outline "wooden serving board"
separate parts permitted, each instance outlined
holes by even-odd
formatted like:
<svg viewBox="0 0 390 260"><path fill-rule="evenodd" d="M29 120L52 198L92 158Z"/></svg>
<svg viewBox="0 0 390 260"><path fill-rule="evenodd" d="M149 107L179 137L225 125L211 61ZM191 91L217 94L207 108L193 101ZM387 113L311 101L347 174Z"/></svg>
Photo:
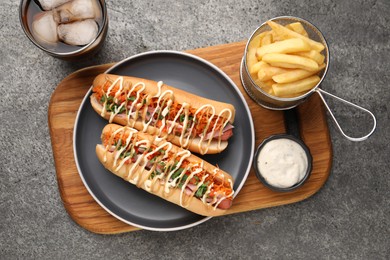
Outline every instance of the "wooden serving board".
<svg viewBox="0 0 390 260"><path fill-rule="evenodd" d="M96 233L112 234L137 230L138 228L124 223L109 214L95 202L85 187L79 175L75 164L73 150L73 129L78 109L95 76L105 71L114 63L86 68L75 72L68 76L58 85L51 98L48 115L51 139L60 194L66 210L74 221L86 229ZM313 167L311 176L303 186L294 191L286 193L273 192L262 185L257 179L252 168L244 186L235 199L232 207L226 214L230 214L293 203L306 199L318 191L326 181L330 172L332 160L332 147L324 108L318 95L312 95L309 100L298 107L298 113L300 124L301 137L310 149L313 157ZM251 111L254 123L256 136L256 148L263 139L273 134L285 132L283 112L267 110L258 105L247 95L240 82L239 69L245 46L245 42L234 43L192 50L188 52L210 61L224 71L235 83L239 87L245 98Z"/></svg>

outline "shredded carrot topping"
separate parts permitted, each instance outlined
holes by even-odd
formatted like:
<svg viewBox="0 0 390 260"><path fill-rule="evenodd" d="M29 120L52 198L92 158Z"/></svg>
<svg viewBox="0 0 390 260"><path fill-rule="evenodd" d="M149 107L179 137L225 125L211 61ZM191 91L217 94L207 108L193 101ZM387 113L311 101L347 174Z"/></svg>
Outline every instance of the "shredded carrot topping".
<svg viewBox="0 0 390 260"><path fill-rule="evenodd" d="M213 198L217 194L223 194L227 195L231 194L232 190L231 183L225 180L225 178L218 178L218 173L214 174L208 172L203 168L199 173L195 174L189 182L196 185L206 174L208 175L205 179L204 183L213 184L208 197ZM105 133L102 137L102 141L104 146L116 146L120 141L122 145L125 145L129 134L128 132L123 133L118 133L112 137L110 133ZM190 165L189 171L185 173L188 176L196 170L199 170L199 164L195 164L191 166L188 160L184 159L180 167L184 169L185 168ZM154 153L146 159L151 160L154 158L166 153L166 149L162 147L161 151ZM168 156L167 161L175 155L171 152L168 152ZM150 147L152 150L158 148L153 143ZM182 156L177 156L174 161L179 161ZM139 147L134 147L134 151L138 152ZM140 141L140 139L135 135L136 141ZM233 199L229 197L225 199Z"/></svg>
<svg viewBox="0 0 390 260"><path fill-rule="evenodd" d="M225 126L226 122L223 118L222 121L219 116L214 116L209 112L207 108L198 113L194 119L197 109L193 108L189 108L189 126L193 125L193 121L195 121L195 124L191 133L192 136L197 136L204 133L210 133L213 129L217 134ZM113 97L119 88L119 84L117 84L111 89L110 93L107 93L109 87L111 83L108 80L103 86L97 86L93 87L93 91L96 99L102 103L105 102L101 99L104 97ZM142 104L141 110L146 106L155 109L159 104L161 112L167 105L169 99L162 99L158 105L158 98L151 98L147 105L146 100L146 94L141 92L139 97L138 102ZM174 101L169 108L169 113L165 116L165 120L173 121L179 112L182 107L182 105ZM124 102L127 102L127 106L130 107L134 100L132 99L126 100L127 96L124 90L119 96L117 96L115 101L118 106ZM161 126L162 117L158 118L158 113L154 113L154 120L155 118L154 126L159 127ZM135 89L130 95L130 97L135 97L139 89ZM180 134L182 130L177 130L175 134ZM163 131L167 131L169 127L167 125ZM215 123L217 123L215 129L214 127ZM122 113L126 113L126 110L122 112ZM211 116L213 118L210 120ZM184 115L184 112L181 113Z"/></svg>

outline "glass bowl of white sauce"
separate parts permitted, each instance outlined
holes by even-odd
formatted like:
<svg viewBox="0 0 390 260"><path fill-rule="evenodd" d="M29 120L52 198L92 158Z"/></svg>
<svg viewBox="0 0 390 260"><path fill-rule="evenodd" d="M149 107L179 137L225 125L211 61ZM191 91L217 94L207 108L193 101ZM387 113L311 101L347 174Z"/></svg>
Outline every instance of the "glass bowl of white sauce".
<svg viewBox="0 0 390 260"><path fill-rule="evenodd" d="M294 190L303 185L310 175L312 168L312 157L309 149L300 139L288 134L280 134L276 135L273 135L265 139L257 148L253 162L256 175L259 180L267 187L275 191L286 192Z"/></svg>

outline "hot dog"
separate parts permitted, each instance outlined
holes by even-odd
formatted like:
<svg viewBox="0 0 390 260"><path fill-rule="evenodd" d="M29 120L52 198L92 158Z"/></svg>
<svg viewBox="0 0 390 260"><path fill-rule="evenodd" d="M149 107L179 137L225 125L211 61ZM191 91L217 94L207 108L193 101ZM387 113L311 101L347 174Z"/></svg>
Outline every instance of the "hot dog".
<svg viewBox="0 0 390 260"><path fill-rule="evenodd" d="M232 105L204 98L164 84L146 79L108 74L100 74L94 79L91 98L91 103L95 111L110 122L126 125L141 131L164 138L176 145L197 153L204 154L220 153L227 147L229 138L233 135L233 123L236 111Z"/></svg>
<svg viewBox="0 0 390 260"><path fill-rule="evenodd" d="M96 153L99 160L109 171L129 182L153 194L178 205L197 214L207 216L217 216L223 214L231 206L233 197L233 180L231 176L220 169L193 155L189 151L174 145L161 138L141 132L127 126L122 126L115 124L109 124L104 127L101 134L102 143L96 145Z"/></svg>

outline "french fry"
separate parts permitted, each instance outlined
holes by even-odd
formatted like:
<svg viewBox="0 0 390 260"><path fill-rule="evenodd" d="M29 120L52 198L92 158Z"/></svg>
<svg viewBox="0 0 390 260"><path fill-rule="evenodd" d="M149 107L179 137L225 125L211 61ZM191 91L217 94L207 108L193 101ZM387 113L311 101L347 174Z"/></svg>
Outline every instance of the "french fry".
<svg viewBox="0 0 390 260"><path fill-rule="evenodd" d="M258 62L256 55L256 48L250 48L248 49L247 58L247 64L249 71L251 71L251 67L252 68L254 64Z"/></svg>
<svg viewBox="0 0 390 260"><path fill-rule="evenodd" d="M256 55L256 49L260 46L260 42L263 37L268 34L269 34L268 30L267 32L260 33L260 34L254 37L253 37L248 46L247 59L247 66L250 72L253 70L253 66L258 62ZM257 70L256 72L251 75L257 77Z"/></svg>
<svg viewBox="0 0 390 260"><path fill-rule="evenodd" d="M316 86L320 80L320 76L315 75L304 79L297 81L289 83L277 83L272 85L272 89L273 89L275 95L280 97L285 96L292 96L309 90Z"/></svg>
<svg viewBox="0 0 390 260"><path fill-rule="evenodd" d="M303 57L296 55L285 54L273 53L268 53L270 54L265 54L262 59L264 61L274 66L285 68L299 68L311 71L315 71L318 70L318 64L314 61L311 59Z"/></svg>
<svg viewBox="0 0 390 260"><path fill-rule="evenodd" d="M262 45L261 47L257 48L256 55L259 60L266 54L271 53L296 53L294 52L304 53L311 50L310 45L301 39L297 38L292 38L294 39L289 39L277 42L264 46Z"/></svg>
<svg viewBox="0 0 390 260"><path fill-rule="evenodd" d="M287 28L296 32L306 37L308 37L308 33L307 32L304 28L302 24L300 22L297 22L293 23L286 25Z"/></svg>
<svg viewBox="0 0 390 260"><path fill-rule="evenodd" d="M273 93L272 84L274 84L276 83L272 80L264 82L265 81L261 81L257 79L258 80L255 80L256 85L263 89L266 92L272 95L274 95Z"/></svg>
<svg viewBox="0 0 390 260"><path fill-rule="evenodd" d="M268 45L272 43L272 35L269 31L261 40L260 42L260 46L264 46Z"/></svg>
<svg viewBox="0 0 390 260"><path fill-rule="evenodd" d="M248 49L254 48L258 48L260 46L260 42L261 40L267 32L263 32L256 36L252 38L252 39L249 44Z"/></svg>
<svg viewBox="0 0 390 260"><path fill-rule="evenodd" d="M264 90L265 91L271 95L275 95L274 94L272 87L267 87L269 86L263 88Z"/></svg>
<svg viewBox="0 0 390 260"><path fill-rule="evenodd" d="M312 49L316 50L320 52L325 48L323 44L319 42L313 40L283 26L276 23L272 21L267 21L267 23L275 32L278 35L284 39L296 38L300 38L308 43L312 48Z"/></svg>
<svg viewBox="0 0 390 260"><path fill-rule="evenodd" d="M262 82L265 83L263 84L269 87L270 88L272 88L272 85L276 83L275 81L271 79L271 80L266 81Z"/></svg>
<svg viewBox="0 0 390 260"><path fill-rule="evenodd" d="M294 69L281 74L276 75L271 78L277 83L288 83L300 80L306 78L315 74L325 68L325 64L323 63L324 64L320 65L318 70L316 71L309 71L301 69Z"/></svg>
<svg viewBox="0 0 390 260"><path fill-rule="evenodd" d="M271 31L273 42L276 42L284 40L284 38L283 38L278 35L272 30Z"/></svg>
<svg viewBox="0 0 390 260"><path fill-rule="evenodd" d="M262 66L267 66L267 62L266 64L264 61L260 61L256 63L251 66L250 71L251 74L255 74L257 75L259 70L260 70Z"/></svg>
<svg viewBox="0 0 390 260"><path fill-rule="evenodd" d="M284 73L288 71L287 69L277 67L269 66L269 65L265 63L265 65L262 65L259 71L258 70L257 78L262 81L266 81L271 80L273 76Z"/></svg>
<svg viewBox="0 0 390 260"><path fill-rule="evenodd" d="M319 53L319 52L315 50L311 50L307 52L298 52L293 54L304 57L309 58L317 62L318 65L324 64L325 56ZM256 54L257 56L257 53Z"/></svg>

